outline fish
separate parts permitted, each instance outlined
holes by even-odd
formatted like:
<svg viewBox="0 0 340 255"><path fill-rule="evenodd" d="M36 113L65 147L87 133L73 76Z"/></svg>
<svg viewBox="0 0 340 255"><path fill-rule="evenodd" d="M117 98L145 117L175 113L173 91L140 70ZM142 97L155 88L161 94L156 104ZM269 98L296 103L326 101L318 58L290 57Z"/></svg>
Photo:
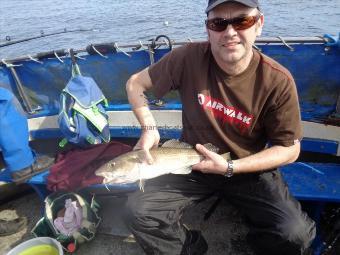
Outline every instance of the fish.
<svg viewBox="0 0 340 255"><path fill-rule="evenodd" d="M144 181L150 179L167 174L189 174L192 170L192 166L202 161L205 157L194 149L191 145L175 139L166 141L161 147L154 148L149 151L153 159L153 164L148 164L143 161L144 156L143 151L139 150L131 151L118 156L104 164L95 171L95 174L104 178L103 183L106 184L127 184L139 181L139 187L142 191L144 188ZM205 144L204 146L209 150L217 153L219 149L215 146L211 144ZM226 160L230 159L230 153L221 154Z"/></svg>

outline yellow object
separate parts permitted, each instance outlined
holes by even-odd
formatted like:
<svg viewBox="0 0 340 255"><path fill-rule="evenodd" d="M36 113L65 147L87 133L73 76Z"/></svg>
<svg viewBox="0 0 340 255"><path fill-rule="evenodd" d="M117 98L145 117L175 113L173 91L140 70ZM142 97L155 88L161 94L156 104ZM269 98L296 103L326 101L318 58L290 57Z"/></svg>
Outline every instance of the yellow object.
<svg viewBox="0 0 340 255"><path fill-rule="evenodd" d="M18 254L19 255L59 255L58 249L57 249L52 245L44 244L42 245L37 245L26 249Z"/></svg>

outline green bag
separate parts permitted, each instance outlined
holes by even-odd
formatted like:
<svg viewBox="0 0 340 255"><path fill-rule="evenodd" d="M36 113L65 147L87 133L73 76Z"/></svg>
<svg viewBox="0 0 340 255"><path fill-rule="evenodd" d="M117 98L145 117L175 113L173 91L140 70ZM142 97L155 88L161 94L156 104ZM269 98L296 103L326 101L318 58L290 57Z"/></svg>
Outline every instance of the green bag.
<svg viewBox="0 0 340 255"><path fill-rule="evenodd" d="M45 200L45 208L44 217L40 219L32 230L31 233L37 237L50 237L55 239L60 242L65 249L71 251L69 248L69 244L74 244L72 252L78 248L80 244L91 240L95 237L96 231L102 219L98 215L99 205L92 196L90 203L78 194L69 192L55 192L48 196ZM69 236L61 233L56 229L54 225L54 221L57 217L57 213L65 207L65 203L66 199L70 199L73 201L77 201L80 206L82 210L82 220L80 229Z"/></svg>

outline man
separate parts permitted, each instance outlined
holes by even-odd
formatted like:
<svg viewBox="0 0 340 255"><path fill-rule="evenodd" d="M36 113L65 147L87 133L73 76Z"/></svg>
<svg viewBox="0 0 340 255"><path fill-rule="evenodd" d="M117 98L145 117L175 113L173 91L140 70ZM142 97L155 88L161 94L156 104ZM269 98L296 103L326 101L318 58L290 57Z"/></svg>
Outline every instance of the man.
<svg viewBox="0 0 340 255"><path fill-rule="evenodd" d="M0 87L0 151L3 157L6 169L10 171L13 181L17 183L22 183L44 170L53 164L54 159L46 156L35 157L34 153L29 145L27 119L23 112L19 103L12 93L8 90ZM19 231L26 226L27 220L25 217L9 221L0 219L0 236L13 234Z"/></svg>
<svg viewBox="0 0 340 255"><path fill-rule="evenodd" d="M153 164L149 149L158 145L160 137L158 131L152 127L157 126L143 95L146 90L153 90L156 97L161 97L169 91L175 89L179 91L183 107L182 115L183 127L181 139L195 146L197 150L205 156L205 160L193 167L194 172L189 175L167 175L147 181L144 192L138 191L130 196L127 205L126 222L138 242L147 254L205 254L208 246L200 232L187 230L178 222L185 208L210 194L218 192L243 213L249 223L248 239L257 254L305 254L315 235L315 225L301 209L299 203L290 195L277 167L294 162L299 155L302 133L297 93L294 81L288 70L270 58L252 49L255 40L261 33L264 22L257 0L244 0L234 1L210 0L206 9L207 17L206 26L209 39L207 43L194 43L175 49L157 63L131 77L127 84L127 93L134 112L142 127L142 134L135 148L145 151L147 163ZM228 162L217 154L209 151L202 146L205 143L211 143L220 148L220 153L230 151L233 160Z"/></svg>

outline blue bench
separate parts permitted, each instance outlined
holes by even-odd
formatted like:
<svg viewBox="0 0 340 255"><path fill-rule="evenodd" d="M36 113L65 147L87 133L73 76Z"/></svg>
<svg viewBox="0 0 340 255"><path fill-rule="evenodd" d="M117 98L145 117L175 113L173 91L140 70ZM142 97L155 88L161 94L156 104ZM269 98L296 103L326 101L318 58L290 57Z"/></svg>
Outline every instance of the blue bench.
<svg viewBox="0 0 340 255"><path fill-rule="evenodd" d="M296 162L281 168L282 173L288 185L290 190L295 197L299 200L317 201L328 202L340 202L340 164L312 163Z"/></svg>

